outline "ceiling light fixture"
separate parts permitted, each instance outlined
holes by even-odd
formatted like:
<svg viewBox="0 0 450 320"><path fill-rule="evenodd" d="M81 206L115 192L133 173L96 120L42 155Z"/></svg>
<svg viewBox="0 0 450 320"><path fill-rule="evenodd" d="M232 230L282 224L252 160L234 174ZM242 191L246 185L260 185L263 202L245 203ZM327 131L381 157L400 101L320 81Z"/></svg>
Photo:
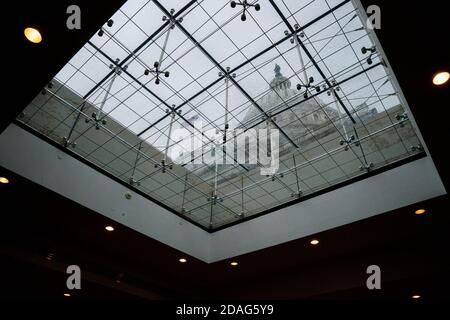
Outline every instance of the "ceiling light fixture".
<svg viewBox="0 0 450 320"><path fill-rule="evenodd" d="M69 293L64 293L63 295L66 297L70 297L72 295Z"/></svg>
<svg viewBox="0 0 450 320"><path fill-rule="evenodd" d="M184 258L180 258L179 261L181 263L186 263L187 261L188 260Z"/></svg>
<svg viewBox="0 0 450 320"><path fill-rule="evenodd" d="M24 34L25 36L30 42L35 43L39 43L42 41L42 37L40 33L37 29L29 27L27 27L26 29L25 27Z"/></svg>
<svg viewBox="0 0 450 320"><path fill-rule="evenodd" d="M447 83L450 78L450 73L448 72L440 72L436 74L435 75L433 78L433 84L437 86L440 86L445 84L446 83Z"/></svg>
<svg viewBox="0 0 450 320"><path fill-rule="evenodd" d="M238 266L238 262L234 261L229 264L232 266Z"/></svg>
<svg viewBox="0 0 450 320"><path fill-rule="evenodd" d="M419 295L414 295L413 294L412 299L419 299L422 297Z"/></svg>
<svg viewBox="0 0 450 320"><path fill-rule="evenodd" d="M106 229L109 233L110 232L114 231L114 227L113 227L109 225L105 227L105 231Z"/></svg>
<svg viewBox="0 0 450 320"><path fill-rule="evenodd" d="M0 177L0 183L4 184L8 184L9 182L9 180L5 177Z"/></svg>
<svg viewBox="0 0 450 320"><path fill-rule="evenodd" d="M310 241L310 244L313 245L318 245L319 244L319 240L315 239L314 239Z"/></svg>
<svg viewBox="0 0 450 320"><path fill-rule="evenodd" d="M425 209L419 209L415 211L416 216L417 215L421 215L427 212L426 211Z"/></svg>

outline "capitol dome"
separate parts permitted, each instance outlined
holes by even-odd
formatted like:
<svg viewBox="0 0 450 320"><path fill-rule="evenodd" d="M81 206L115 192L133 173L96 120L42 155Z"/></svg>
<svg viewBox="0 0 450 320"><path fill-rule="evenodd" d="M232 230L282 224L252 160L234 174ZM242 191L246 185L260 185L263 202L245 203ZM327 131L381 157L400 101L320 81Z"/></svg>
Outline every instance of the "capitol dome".
<svg viewBox="0 0 450 320"><path fill-rule="evenodd" d="M291 88L291 81L281 74L280 67L275 64L275 76L270 83L270 91L255 102L269 115L292 106L292 108L275 116L275 123L294 141L298 144L302 144L309 136L307 132L312 130L314 131L319 128L327 127L327 123L331 123L330 119L334 119L339 116L336 110L324 104L318 97L302 102L305 98L302 92ZM262 119L262 115L260 110L253 105L242 119L242 126L246 128L252 127ZM280 135L280 152L284 151L287 152L292 146L283 135ZM268 125L264 122L256 126L257 129L264 128Z"/></svg>

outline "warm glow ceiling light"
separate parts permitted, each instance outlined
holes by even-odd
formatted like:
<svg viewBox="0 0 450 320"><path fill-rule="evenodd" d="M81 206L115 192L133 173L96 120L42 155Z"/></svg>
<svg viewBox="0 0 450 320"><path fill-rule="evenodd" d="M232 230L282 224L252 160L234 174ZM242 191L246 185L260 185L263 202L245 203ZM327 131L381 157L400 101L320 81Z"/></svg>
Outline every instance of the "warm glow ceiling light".
<svg viewBox="0 0 450 320"><path fill-rule="evenodd" d="M419 295L414 295L413 294L412 299L419 299L422 297Z"/></svg>
<svg viewBox="0 0 450 320"><path fill-rule="evenodd" d="M110 232L114 231L114 227L110 226L106 226L105 229Z"/></svg>
<svg viewBox="0 0 450 320"><path fill-rule="evenodd" d="M180 258L179 261L181 263L186 263L187 261L188 260L184 258Z"/></svg>
<svg viewBox="0 0 450 320"><path fill-rule="evenodd" d="M65 298L66 297L70 297L72 295L69 293L64 293Z"/></svg>
<svg viewBox="0 0 450 320"><path fill-rule="evenodd" d="M426 211L425 209L419 209L415 211L416 216L417 215L421 215L427 212Z"/></svg>
<svg viewBox="0 0 450 320"><path fill-rule="evenodd" d="M311 242L311 245L318 245L319 244L319 240L313 239L315 240L311 240L310 244Z"/></svg>
<svg viewBox="0 0 450 320"><path fill-rule="evenodd" d="M4 184L8 184L9 182L9 180L5 177L0 177L0 183Z"/></svg>
<svg viewBox="0 0 450 320"><path fill-rule="evenodd" d="M443 85L443 84L447 83L450 77L450 73L448 72L438 72L433 78L433 84L437 86Z"/></svg>
<svg viewBox="0 0 450 320"><path fill-rule="evenodd" d="M229 264L232 266L237 266L238 264L238 262L234 261Z"/></svg>
<svg viewBox="0 0 450 320"><path fill-rule="evenodd" d="M33 28L29 27L24 30L24 34L27 39L31 42L34 43L39 43L42 41L42 37L39 31Z"/></svg>

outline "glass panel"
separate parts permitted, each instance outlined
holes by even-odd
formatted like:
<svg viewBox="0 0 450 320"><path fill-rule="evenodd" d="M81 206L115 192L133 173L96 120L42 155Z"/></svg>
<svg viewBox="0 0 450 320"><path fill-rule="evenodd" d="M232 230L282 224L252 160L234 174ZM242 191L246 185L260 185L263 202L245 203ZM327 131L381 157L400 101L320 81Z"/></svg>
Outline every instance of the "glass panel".
<svg viewBox="0 0 450 320"><path fill-rule="evenodd" d="M274 2L283 17L270 2L254 1L245 7L239 0L234 8L226 0L168 1L129 0L112 16L113 26L102 26L103 33L96 33L62 69L48 87L30 103L18 120L63 145L137 189L206 228L216 228L300 199L305 196L422 152L421 143L405 111L404 99L393 83L393 72L382 63L383 59L352 2L342 3L338 0L280 0ZM275 136L279 136L278 145L266 137ZM259 154L249 154L254 143ZM165 16L172 9L177 18ZM275 171L263 171L272 165ZM297 29L296 37L288 31Z"/></svg>

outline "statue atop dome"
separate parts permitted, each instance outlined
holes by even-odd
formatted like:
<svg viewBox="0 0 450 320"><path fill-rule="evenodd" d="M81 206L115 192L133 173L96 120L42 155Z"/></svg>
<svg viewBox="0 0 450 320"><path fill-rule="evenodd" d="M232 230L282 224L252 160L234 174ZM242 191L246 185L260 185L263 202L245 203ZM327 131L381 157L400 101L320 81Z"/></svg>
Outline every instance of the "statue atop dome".
<svg viewBox="0 0 450 320"><path fill-rule="evenodd" d="M276 77L282 77L282 75L280 71L281 69L279 65L277 64L275 64L275 70L274 68L275 76Z"/></svg>
<svg viewBox="0 0 450 320"><path fill-rule="evenodd" d="M285 90L290 89L291 85L291 83L289 79L285 77L281 74L281 67L277 64L275 64L275 68L274 69L275 75L274 79L272 79L270 83L270 87L275 90Z"/></svg>

